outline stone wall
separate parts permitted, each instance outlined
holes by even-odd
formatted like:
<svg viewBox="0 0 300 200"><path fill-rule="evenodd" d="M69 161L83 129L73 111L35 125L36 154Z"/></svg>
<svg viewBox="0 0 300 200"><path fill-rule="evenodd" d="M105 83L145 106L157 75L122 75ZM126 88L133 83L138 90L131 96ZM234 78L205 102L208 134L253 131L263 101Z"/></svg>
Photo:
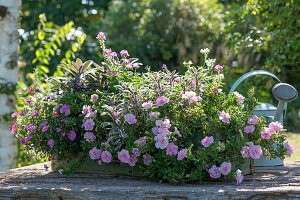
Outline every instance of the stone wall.
<svg viewBox="0 0 300 200"><path fill-rule="evenodd" d="M3 83L7 82L11 82L16 83L18 78L18 63L17 65L18 57L19 38L18 27L19 16L20 12L21 0L0 0L0 81ZM2 119L0 122L0 171L16 167L17 165L17 160L18 150L16 138L12 135L8 129L11 124L8 122L4 122ZM0 116L14 111L15 107L15 97L12 95L0 94Z"/></svg>

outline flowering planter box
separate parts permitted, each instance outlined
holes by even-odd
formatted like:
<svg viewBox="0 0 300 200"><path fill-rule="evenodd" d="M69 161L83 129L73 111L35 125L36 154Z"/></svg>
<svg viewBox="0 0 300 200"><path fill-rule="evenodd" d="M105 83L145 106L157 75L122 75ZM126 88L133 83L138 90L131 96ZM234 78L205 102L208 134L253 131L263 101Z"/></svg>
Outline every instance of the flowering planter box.
<svg viewBox="0 0 300 200"><path fill-rule="evenodd" d="M253 159L258 159L263 155L270 157L280 157L289 156L293 150L289 143L284 143L285 137L284 130L281 124L277 122L272 122L267 129L267 122L263 117L259 118L251 114L257 102L254 96L254 90L249 91L247 98L237 92L227 95L222 90L224 76L221 72L223 67L219 65L214 65L215 60L208 58L209 49L200 50L205 60L203 66L194 66L192 62L184 63L186 71L184 76L170 71L164 64L161 71L155 72L146 67L147 72L141 73L137 71L141 64L135 58L129 58L129 53L125 50L120 51L121 59L116 53L105 47L105 33L99 33L98 38L103 51L104 61L101 67L90 60L83 63L80 59L66 65L63 69L71 75L67 77L52 77L49 81L53 87L47 92L41 87L36 93L34 88L30 88L27 94L30 99L24 99L25 105L21 111L13 114L19 120L11 127L12 131L28 149L48 156L52 160L52 168L64 174L75 172L113 174L118 175L143 176L156 181L177 184L200 181L209 179L224 180L236 179L238 185L243 181L243 175L252 173L253 167ZM280 144L280 148L274 149L273 143ZM69 156L71 160L63 160Z"/></svg>

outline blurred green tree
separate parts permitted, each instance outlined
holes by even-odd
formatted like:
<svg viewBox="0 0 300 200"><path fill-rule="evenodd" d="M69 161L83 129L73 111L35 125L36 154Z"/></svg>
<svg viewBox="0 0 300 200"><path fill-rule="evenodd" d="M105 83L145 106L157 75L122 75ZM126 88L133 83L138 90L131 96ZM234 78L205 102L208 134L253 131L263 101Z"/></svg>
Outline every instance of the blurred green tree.
<svg viewBox="0 0 300 200"><path fill-rule="evenodd" d="M217 44L224 29L223 14L223 6L215 0L134 0L126 1L114 0L110 5L107 12L103 24L104 29L107 33L109 39L108 43L116 52L126 48L133 57L142 58L143 63L152 66L152 69L159 69L163 64L167 64L170 68L180 70L183 60L191 60L197 63L201 48L208 47L212 49L216 49Z"/></svg>

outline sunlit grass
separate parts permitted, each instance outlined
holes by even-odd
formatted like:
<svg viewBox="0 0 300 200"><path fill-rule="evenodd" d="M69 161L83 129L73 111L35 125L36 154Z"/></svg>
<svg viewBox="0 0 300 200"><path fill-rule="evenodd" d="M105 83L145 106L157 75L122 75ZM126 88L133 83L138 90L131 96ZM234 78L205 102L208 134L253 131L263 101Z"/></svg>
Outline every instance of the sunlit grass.
<svg viewBox="0 0 300 200"><path fill-rule="evenodd" d="M289 143L293 146L294 150L294 152L290 158L285 159L285 161L300 161L300 133L288 133L288 135L287 139Z"/></svg>

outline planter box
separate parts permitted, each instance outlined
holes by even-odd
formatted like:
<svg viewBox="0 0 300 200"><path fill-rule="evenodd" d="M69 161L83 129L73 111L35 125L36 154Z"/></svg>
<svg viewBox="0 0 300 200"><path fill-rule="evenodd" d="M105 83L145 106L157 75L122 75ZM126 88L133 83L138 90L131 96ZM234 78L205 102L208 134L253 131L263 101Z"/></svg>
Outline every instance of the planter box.
<svg viewBox="0 0 300 200"><path fill-rule="evenodd" d="M103 163L100 165L96 162L95 161L90 159L91 158L86 158L76 172L79 173L94 173L101 174L116 175L135 176L142 177L142 173L138 170L138 167L131 167L128 165L124 166L120 166L111 164ZM254 169L253 166L253 161L249 159L246 159L245 162L241 168L243 175L246 175L253 174ZM64 167L68 165L66 164L69 164L71 160L63 161L57 161L53 160L52 162L51 160L51 167L53 171L57 171L60 167Z"/></svg>

